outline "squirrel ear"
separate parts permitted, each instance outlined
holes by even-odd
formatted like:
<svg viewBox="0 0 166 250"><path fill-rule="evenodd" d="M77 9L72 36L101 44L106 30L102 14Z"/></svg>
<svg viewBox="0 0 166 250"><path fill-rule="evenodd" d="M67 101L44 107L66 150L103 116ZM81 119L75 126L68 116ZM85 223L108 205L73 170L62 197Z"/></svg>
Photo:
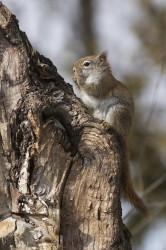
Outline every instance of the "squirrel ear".
<svg viewBox="0 0 166 250"><path fill-rule="evenodd" d="M107 51L104 51L100 53L97 55L97 58L101 61L106 61L107 59Z"/></svg>

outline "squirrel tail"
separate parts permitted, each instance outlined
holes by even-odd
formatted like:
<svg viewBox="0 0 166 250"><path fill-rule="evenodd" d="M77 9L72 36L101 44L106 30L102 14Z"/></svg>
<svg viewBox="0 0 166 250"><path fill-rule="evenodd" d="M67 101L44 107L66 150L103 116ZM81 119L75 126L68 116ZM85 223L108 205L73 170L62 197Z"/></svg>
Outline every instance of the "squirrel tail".
<svg viewBox="0 0 166 250"><path fill-rule="evenodd" d="M122 151L122 161L123 159L122 170L121 183L122 195L124 198L126 200L130 202L132 206L133 206L139 211L146 216L150 217L150 213L147 207L144 203L143 201L137 194L134 190L130 174L129 163L129 153L126 141L122 138L120 139Z"/></svg>

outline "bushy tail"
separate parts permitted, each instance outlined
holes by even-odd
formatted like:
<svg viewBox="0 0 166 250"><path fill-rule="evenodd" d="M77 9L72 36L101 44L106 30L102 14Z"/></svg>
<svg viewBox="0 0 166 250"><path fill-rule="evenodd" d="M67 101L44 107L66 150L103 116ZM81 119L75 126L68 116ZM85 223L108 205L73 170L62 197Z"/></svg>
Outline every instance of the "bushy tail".
<svg viewBox="0 0 166 250"><path fill-rule="evenodd" d="M134 190L130 174L129 163L129 153L126 141L124 139L120 139L122 152L122 170L121 183L122 195L124 198L126 200L130 202L132 206L133 206L139 211L146 216L150 216L149 210L148 209L141 198L138 196Z"/></svg>

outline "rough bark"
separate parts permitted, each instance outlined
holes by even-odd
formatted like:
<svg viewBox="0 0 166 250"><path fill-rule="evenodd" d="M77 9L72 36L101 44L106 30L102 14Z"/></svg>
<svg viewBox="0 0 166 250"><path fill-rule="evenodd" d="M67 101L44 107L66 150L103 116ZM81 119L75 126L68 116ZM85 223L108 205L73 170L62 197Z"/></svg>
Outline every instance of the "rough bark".
<svg viewBox="0 0 166 250"><path fill-rule="evenodd" d="M121 160L121 154L118 143L114 134L107 134L100 128L100 121L93 119L74 94L71 86L60 77L55 67L50 60L41 55L32 48L25 34L19 30L18 23L16 19L4 5L0 4L0 129L0 249L66 249L70 250L93 249L97 250L106 249L131 249L130 242L130 235L123 223L121 217L120 190Z"/></svg>

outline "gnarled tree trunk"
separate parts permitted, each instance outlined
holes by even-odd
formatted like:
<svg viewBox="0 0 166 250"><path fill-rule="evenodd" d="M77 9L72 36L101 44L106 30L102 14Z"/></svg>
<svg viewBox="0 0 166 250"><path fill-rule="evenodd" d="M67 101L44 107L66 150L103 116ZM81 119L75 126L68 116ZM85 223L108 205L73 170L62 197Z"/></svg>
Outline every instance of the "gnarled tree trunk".
<svg viewBox="0 0 166 250"><path fill-rule="evenodd" d="M130 249L130 236L121 219L120 188L121 162L121 154L114 134L105 134L100 127L100 121L93 119L73 93L72 87L66 83L58 74L56 68L49 59L42 56L32 48L25 34L19 30L17 21L7 8L0 3L0 135L0 249L66 249L71 250L92 249L96 250L115 249Z"/></svg>

